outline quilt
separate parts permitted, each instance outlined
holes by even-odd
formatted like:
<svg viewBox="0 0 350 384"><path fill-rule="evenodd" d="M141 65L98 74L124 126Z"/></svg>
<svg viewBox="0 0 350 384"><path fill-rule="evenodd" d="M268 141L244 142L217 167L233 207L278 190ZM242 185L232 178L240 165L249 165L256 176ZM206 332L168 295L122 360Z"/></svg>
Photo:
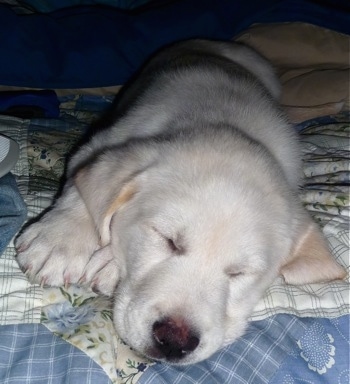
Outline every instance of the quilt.
<svg viewBox="0 0 350 384"><path fill-rule="evenodd" d="M13 245L11 242L0 258L0 382L8 383L39 382L73 382L78 369L90 372L83 380L88 383L225 383L347 383L349 378L349 286L347 281L327 284L318 284L296 287L286 285L278 278L255 309L249 330L244 336L206 361L186 368L173 367L165 364L155 364L135 354L114 332L110 303L85 289L73 286L68 288L45 288L30 284L17 266ZM36 216L50 205L59 187L64 168L66 156L88 127L112 102L111 97L79 96L65 96L60 99L60 117L56 119L34 119L26 120L0 115L0 132L16 140L20 146L20 160L12 171L28 209L28 220ZM349 265L349 114L342 114L311 120L298 125L302 144L305 182L300 194L304 204L323 229L334 256L344 267Z"/></svg>

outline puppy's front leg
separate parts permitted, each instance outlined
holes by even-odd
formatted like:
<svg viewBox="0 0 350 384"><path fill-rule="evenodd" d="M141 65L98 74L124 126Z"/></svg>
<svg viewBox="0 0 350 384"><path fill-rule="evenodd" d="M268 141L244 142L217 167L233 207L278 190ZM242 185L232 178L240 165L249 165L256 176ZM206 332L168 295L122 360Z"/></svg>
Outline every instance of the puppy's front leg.
<svg viewBox="0 0 350 384"><path fill-rule="evenodd" d="M93 222L79 193L73 184L67 184L62 195L51 210L46 213L39 221L29 226L16 240L16 246L18 254L17 259L20 266L28 274L30 281L42 284L56 286L78 283L91 256L99 247L99 238Z"/></svg>

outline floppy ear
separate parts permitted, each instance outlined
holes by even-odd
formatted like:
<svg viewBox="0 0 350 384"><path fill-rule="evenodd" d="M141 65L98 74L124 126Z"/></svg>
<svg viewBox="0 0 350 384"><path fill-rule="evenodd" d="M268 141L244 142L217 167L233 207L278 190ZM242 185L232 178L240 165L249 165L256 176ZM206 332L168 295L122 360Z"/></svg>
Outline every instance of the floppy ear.
<svg viewBox="0 0 350 384"><path fill-rule="evenodd" d="M104 176L97 169L98 165L94 164L93 166L88 166L78 171L74 178L76 186L87 208L95 223L97 229L100 235L100 245L103 247L110 243L110 223L113 216L120 209L132 198L136 191L136 182L132 176L125 180L120 180L119 176L108 171Z"/></svg>
<svg viewBox="0 0 350 384"><path fill-rule="evenodd" d="M344 268L339 265L334 259L329 250L325 240L321 232L318 228L316 224L309 220L304 230L300 235L285 265L280 269L280 273L284 278L287 284L293 284L295 285L330 281L334 280L343 279L347 274Z"/></svg>
<svg viewBox="0 0 350 384"><path fill-rule="evenodd" d="M91 216L100 235L100 242L102 247L110 243L110 225L113 215L124 207L132 198L137 191L141 182L141 177L149 167L152 164L156 161L157 150L141 141L139 144L126 145L122 147L111 147L105 150L101 153L90 163L79 170L77 172L73 178L74 183L78 190Z"/></svg>

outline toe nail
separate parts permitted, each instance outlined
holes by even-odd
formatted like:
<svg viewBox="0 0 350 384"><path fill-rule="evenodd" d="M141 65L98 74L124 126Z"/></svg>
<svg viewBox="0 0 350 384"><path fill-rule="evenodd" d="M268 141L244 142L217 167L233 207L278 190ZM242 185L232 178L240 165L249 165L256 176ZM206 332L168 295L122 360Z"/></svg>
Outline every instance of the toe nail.
<svg viewBox="0 0 350 384"><path fill-rule="evenodd" d="M20 253L26 250L27 248L27 246L23 244L21 244L15 247L15 248L18 254L19 253Z"/></svg>
<svg viewBox="0 0 350 384"><path fill-rule="evenodd" d="M98 287L98 281L96 280L92 283L91 287L92 291L97 294L100 294L100 291Z"/></svg>
<svg viewBox="0 0 350 384"><path fill-rule="evenodd" d="M26 275L28 276L32 268L32 265L28 265L26 266L20 266L21 271Z"/></svg>

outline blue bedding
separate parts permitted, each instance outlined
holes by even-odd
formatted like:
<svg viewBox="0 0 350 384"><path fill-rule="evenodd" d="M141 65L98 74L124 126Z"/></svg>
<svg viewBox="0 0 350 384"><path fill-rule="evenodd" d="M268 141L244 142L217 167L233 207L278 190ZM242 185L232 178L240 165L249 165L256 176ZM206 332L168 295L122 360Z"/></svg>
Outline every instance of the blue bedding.
<svg viewBox="0 0 350 384"><path fill-rule="evenodd" d="M164 364L152 365L133 353L115 335L110 313L104 308L95 310L91 303L91 293L73 286L65 289L30 286L16 264L14 247L9 245L0 259L0 365L0 384L36 383L114 383L166 384L170 383L307 384L347 384L349 380L349 337L348 286L346 282L324 286L302 286L296 294L283 296L286 300L282 310L290 314L274 312L268 317L251 322L247 333L233 344L221 350L206 361L187 367L174 367ZM29 217L33 217L49 205L57 189L64 167L64 159L74 142L80 138L87 126L111 104L112 97L67 96L60 98L60 119L38 118L24 120L0 115L0 131L17 140L22 150L20 160L13 170L20 190L28 207ZM320 222L326 220L328 229L334 236L328 239L336 257L348 257L347 243L349 201L348 194L340 194L349 185L348 148L349 112L307 121L298 126L304 145L304 168L308 175L304 195L309 208ZM274 285L269 293L267 302L276 302L276 290L280 293L293 288ZM313 317L296 317L294 313L302 315L309 295L313 305L308 309ZM334 308L329 316L320 314L325 309ZM331 298L324 301L323 294Z"/></svg>
<svg viewBox="0 0 350 384"><path fill-rule="evenodd" d="M97 364L83 352L55 335L44 326L40 324L22 324L16 325L0 326L0 383L5 384L21 384L26 383L45 384L49 383L54 384L75 384L79 383L94 384L109 384L111 381L101 367Z"/></svg>
<svg viewBox="0 0 350 384"><path fill-rule="evenodd" d="M176 0L161 6L131 12L109 7L80 7L65 9L45 14L17 14L8 6L0 5L0 48L3 53L0 66L0 85L45 88L75 88L98 87L122 84L129 79L149 54L163 45L176 40L193 37L224 39L230 38L254 23L297 21L307 22L350 34L350 4L348 0L263 0L258 2L251 0ZM0 383L9 384L36 383L110 383L115 382L149 384L187 383L284 384L348 384L350 379L349 358L349 315L331 318L303 318L288 314L277 314L262 320L251 322L248 332L243 337L205 361L188 367L175 367L164 364L147 365L129 360L125 362L131 370L115 369L107 375L102 363L106 356L102 354L101 366L86 353L90 345L81 350L51 332L42 324L0 325ZM95 113L110 104L111 100L102 97L97 106L93 98L76 99L77 110L72 113L68 107L73 103L69 98L60 101L65 107L59 120L53 119L28 121L2 120L2 129L12 131L19 137L31 138L23 149L32 168L19 168L17 179L30 198L31 212L38 213L37 200L42 200L42 207L49 202L50 191L58 187L57 175L61 175L64 165L63 159L67 148L93 119ZM3 301L13 303L13 312L22 311L21 290L12 291L6 288L9 281L7 267L12 265L14 250L1 257L4 268L0 275L4 288ZM32 309L35 314L35 321L40 321L40 308L36 303L40 301L29 288L28 292L34 296ZM329 117L323 122L326 136L333 119ZM82 339L93 340L88 327L81 335ZM348 185L349 173L338 171L339 176L344 174L344 187ZM319 215L325 215L326 204L312 207L323 211ZM297 127L303 130L314 124L309 122ZM101 335L99 348L109 341ZM67 133L50 136L50 130ZM10 315L5 310L2 319L8 319ZM103 331L97 327L93 331L98 334ZM348 155L348 150L344 148L344 154ZM24 277L17 277L20 283Z"/></svg>
<svg viewBox="0 0 350 384"><path fill-rule="evenodd" d="M223 384L227 383L244 384L250 383L257 384L313 384L330 383L349 384L349 378L349 329L349 315L334 319L299 318L291 315L277 315L261 321L252 322L246 334L234 343L222 350L204 362L182 368L163 364L159 364L149 367L141 377L139 384L177 383L186 384L194 383L201 384Z"/></svg>
<svg viewBox="0 0 350 384"><path fill-rule="evenodd" d="M4 53L1 58L0 85L41 88L78 88L99 87L123 84L130 78L149 55L162 46L178 40L196 37L202 37L216 39L229 39L254 23L261 23L299 21L311 23L346 33L350 33L350 3L346 0L320 0L316 2L308 0L264 0L260 1L248 0L178 0L164 2L164 4L138 11L127 11L111 7L98 6L72 7L49 13L16 14L9 6L0 5L0 51Z"/></svg>
<svg viewBox="0 0 350 384"><path fill-rule="evenodd" d="M329 384L333 383L348 384L350 375L349 364L349 316L344 316L334 319L299 318L291 315L277 315L264 320L251 323L247 333L237 341L202 363L185 367L176 367L163 364L158 364L148 367L139 380L139 384L191 383L204 384L222 384L226 383L245 384L249 383L292 384ZM111 383L110 379L98 365L82 351L56 336L40 324L0 326L0 382L4 384L41 383L89 383L93 384ZM133 382L132 377L125 377L123 382Z"/></svg>

